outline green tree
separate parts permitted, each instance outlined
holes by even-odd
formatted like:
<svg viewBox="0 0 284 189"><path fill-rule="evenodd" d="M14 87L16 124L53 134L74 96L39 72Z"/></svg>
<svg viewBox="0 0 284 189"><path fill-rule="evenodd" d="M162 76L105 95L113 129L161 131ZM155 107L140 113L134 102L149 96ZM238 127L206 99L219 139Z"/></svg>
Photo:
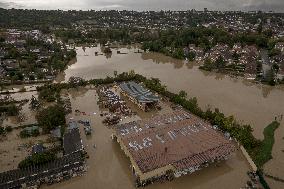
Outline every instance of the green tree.
<svg viewBox="0 0 284 189"><path fill-rule="evenodd" d="M271 69L267 71L265 79L268 83L270 85L274 86L276 83L275 79L276 75L274 70L272 67Z"/></svg>
<svg viewBox="0 0 284 189"><path fill-rule="evenodd" d="M209 71L213 71L211 70L215 69L215 66L210 59L206 58L203 65L199 67L201 68L199 69L203 69Z"/></svg>
<svg viewBox="0 0 284 189"><path fill-rule="evenodd" d="M186 92L182 90L182 91L179 92L179 96L182 98L186 98L187 97L187 93Z"/></svg>
<svg viewBox="0 0 284 189"><path fill-rule="evenodd" d="M19 163L18 166L21 169L33 166L37 166L45 164L56 159L56 157L54 153L48 152L43 152L45 153L39 153L33 154L33 155L28 157Z"/></svg>
<svg viewBox="0 0 284 189"><path fill-rule="evenodd" d="M37 121L40 127L42 127L42 128L44 132L48 132L53 129L54 129L59 126L65 125L66 124L65 117L64 108L60 106L56 105L55 106L51 106L38 112L38 113L36 116Z"/></svg>
<svg viewBox="0 0 284 189"><path fill-rule="evenodd" d="M215 62L215 64L218 69L221 69L225 67L226 63L224 59L220 56L219 56Z"/></svg>
<svg viewBox="0 0 284 189"><path fill-rule="evenodd" d="M114 76L117 77L118 73L115 69L114 74Z"/></svg>
<svg viewBox="0 0 284 189"><path fill-rule="evenodd" d="M0 135L3 135L5 132L5 128L2 126L0 126Z"/></svg>
<svg viewBox="0 0 284 189"><path fill-rule="evenodd" d="M276 63L275 62L272 66L272 68L275 72L277 74L278 73L280 68L278 64Z"/></svg>

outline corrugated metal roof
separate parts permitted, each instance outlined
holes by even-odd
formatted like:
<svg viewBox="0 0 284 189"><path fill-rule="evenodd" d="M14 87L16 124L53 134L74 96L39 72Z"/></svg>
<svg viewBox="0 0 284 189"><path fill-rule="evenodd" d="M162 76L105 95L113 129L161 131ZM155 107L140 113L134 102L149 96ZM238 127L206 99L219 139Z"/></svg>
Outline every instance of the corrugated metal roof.
<svg viewBox="0 0 284 189"><path fill-rule="evenodd" d="M129 82L128 82L120 84L120 88L128 94L137 100L138 102L142 103L146 103L157 102L159 99L159 97L155 96L152 92L144 88L140 85L132 81L131 81Z"/></svg>

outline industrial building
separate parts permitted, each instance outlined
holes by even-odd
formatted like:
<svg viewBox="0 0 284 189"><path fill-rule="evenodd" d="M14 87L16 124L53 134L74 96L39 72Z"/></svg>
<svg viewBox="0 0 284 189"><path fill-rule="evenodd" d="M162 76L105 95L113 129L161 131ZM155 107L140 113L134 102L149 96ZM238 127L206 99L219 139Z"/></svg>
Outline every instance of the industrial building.
<svg viewBox="0 0 284 189"><path fill-rule="evenodd" d="M119 85L119 87L121 90L121 94L122 94L127 97L134 103L138 105L138 107L144 111L147 111L154 107L156 107L159 101L159 97L155 95L150 91L146 89L142 86L132 81L128 82L126 82Z"/></svg>
<svg viewBox="0 0 284 189"><path fill-rule="evenodd" d="M160 179L161 178L178 177L184 174L196 172L195 171L207 166L211 163L227 159L230 154L235 151L235 147L232 141L221 132L215 129L208 123L196 116L182 110L178 110L170 114L156 116L150 119L142 120L119 125L114 129L113 138L115 140L120 144L121 148L129 158L131 162L133 174L136 176L136 181L137 185L142 186Z"/></svg>

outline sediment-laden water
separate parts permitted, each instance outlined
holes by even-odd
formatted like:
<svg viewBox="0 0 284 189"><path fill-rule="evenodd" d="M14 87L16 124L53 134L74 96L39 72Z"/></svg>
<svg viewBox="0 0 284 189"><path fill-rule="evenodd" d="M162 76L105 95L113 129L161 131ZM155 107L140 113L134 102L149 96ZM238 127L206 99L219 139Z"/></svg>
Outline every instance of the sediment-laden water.
<svg viewBox="0 0 284 189"><path fill-rule="evenodd" d="M189 97L197 97L199 103L202 108L211 107L217 107L223 112L228 115L233 115L239 120L245 123L252 124L255 136L261 139L263 128L276 118L274 117L284 113L284 87L280 86L272 87L250 82L240 78L234 78L216 73L211 73L199 70L197 63L189 63L171 58L157 53L135 53L137 49L129 48L122 48L120 51L127 54L117 54L114 49L112 55L107 57L103 55L95 56L95 51L100 51L99 47L95 48L86 48L85 52L80 48L77 49L77 57L76 61L69 65L65 72L61 74L57 77L57 82L63 82L68 80L72 76L78 76L86 79L101 78L113 75L114 71L122 72L132 70L147 77L152 77L159 78L163 84L167 86L170 91L175 92L182 90L186 91ZM83 177L73 179L69 181L49 187L50 188L134 188L133 181L133 177L129 168L129 162L118 145L110 139L111 131L102 124L100 115L96 114L91 116L84 117L76 117L79 119L90 119L95 130L94 134L90 137L83 136L83 140L90 155L88 162L89 170ZM162 184L155 184L148 187L149 188L211 188L239 188L243 186L247 180L246 172L249 167L243 156L238 151L233 157L226 162L217 166L211 166L192 175L187 175L173 181ZM275 136L276 140L273 150L273 159L266 164L265 168L265 172L284 179L283 167L284 169L284 152L283 127L284 123L282 120L280 128L276 132ZM87 112L99 112L95 90L80 89L67 91L70 96L73 110L78 109ZM29 111L28 104L24 106L22 111L28 118L26 122L34 122L34 112ZM12 94L15 99L30 98L34 92ZM284 184L268 179L271 188L283 188ZM10 118L3 123L9 125L16 125L18 122ZM96 149L92 148L94 144L98 145Z"/></svg>
<svg viewBox="0 0 284 189"><path fill-rule="evenodd" d="M241 78L234 78L218 73L212 73L199 70L197 63L189 63L171 58L157 53L134 53L138 49L128 48L123 48L118 50L127 54L118 54L114 48L111 56L105 56L103 55L95 56L95 51L100 52L100 48L87 48L84 52L80 46L77 50L77 62L69 66L67 70L58 77L58 81L66 81L72 76L78 76L86 79L97 78L112 76L114 71L122 72L132 70L147 77L152 77L159 78L163 84L167 86L170 91L175 92L182 90L186 91L189 97L197 97L199 103L202 108L212 107L213 108L217 107L227 115L234 115L240 121L252 125L254 129L254 135L258 138L263 138L262 132L265 127L277 116L284 114L284 86L279 86L273 87L251 82ZM275 137L276 139L272 154L273 159L266 164L265 171L280 178L284 178L284 147L284 123L282 120L280 128L276 132ZM269 179L270 184L275 188L284 187L284 185L273 181Z"/></svg>

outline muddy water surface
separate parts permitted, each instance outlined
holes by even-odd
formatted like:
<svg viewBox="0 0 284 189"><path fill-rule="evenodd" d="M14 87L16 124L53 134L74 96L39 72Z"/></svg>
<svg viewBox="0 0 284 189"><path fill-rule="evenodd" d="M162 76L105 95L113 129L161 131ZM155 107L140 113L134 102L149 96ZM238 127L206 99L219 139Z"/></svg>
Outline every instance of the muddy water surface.
<svg viewBox="0 0 284 189"><path fill-rule="evenodd" d="M117 54L114 49L112 55L107 57L102 55L95 56L95 51L100 51L100 47L94 48L87 48L84 52L80 46L77 50L77 62L69 66L67 70L57 78L57 81L66 81L72 76L78 76L87 79L96 78L100 78L108 76L112 76L115 70L119 72L133 70L138 73L148 77L155 77L160 79L168 88L171 92L177 92L181 90L185 90L189 96L197 96L200 106L204 108L209 107L217 107L223 112L228 115L233 115L239 120L245 123L253 125L254 131L254 135L259 138L263 138L262 132L266 125L268 124L278 115L284 114L284 86L272 87L254 83L245 80L241 78L233 78L219 74L206 72L199 70L195 63L188 63L170 58L156 53L134 53L137 49L120 49L121 52L125 52L128 54ZM275 135L276 139L272 154L273 158L265 167L265 171L280 178L284 178L284 147L284 122L282 121L280 126ZM275 188L284 188L283 184L268 180Z"/></svg>
<svg viewBox="0 0 284 189"><path fill-rule="evenodd" d="M3 126L9 126L16 127L21 125L25 125L32 124L36 123L35 114L36 116L36 111L31 110L30 107L30 102L27 102L22 106L18 116L11 116L6 118L3 122ZM14 99L19 101L24 100L30 100L32 97L33 96L37 97L37 92L35 91L30 91L32 92L13 93L9 95ZM1 96L6 96L2 94Z"/></svg>
<svg viewBox="0 0 284 189"><path fill-rule="evenodd" d="M83 142L90 157L87 161L87 164L89 168L87 172L84 176L77 178L58 184L46 187L46 188L51 189L59 188L66 189L73 189L80 188L84 189L95 188L118 189L135 189L134 182L130 167L130 162L123 153L118 144L111 139L112 131L102 124L102 119L99 115L100 110L97 104L98 98L94 89L87 90L83 89L78 90L72 89L67 92L70 96L73 110L77 109L86 113L86 115L73 114L68 116L74 120L90 120L94 131L92 135L87 137L85 135L82 126L80 129ZM246 171L249 170L249 166L243 156L238 151L226 162L222 162L217 165L213 165L191 175L184 176L173 181L160 184L158 183L148 186L149 189L184 189L191 188L202 189L217 188L241 188L247 180ZM152 115L142 114L146 117L148 117ZM165 106L164 111L169 111ZM96 148L93 148L94 144L96 144Z"/></svg>

